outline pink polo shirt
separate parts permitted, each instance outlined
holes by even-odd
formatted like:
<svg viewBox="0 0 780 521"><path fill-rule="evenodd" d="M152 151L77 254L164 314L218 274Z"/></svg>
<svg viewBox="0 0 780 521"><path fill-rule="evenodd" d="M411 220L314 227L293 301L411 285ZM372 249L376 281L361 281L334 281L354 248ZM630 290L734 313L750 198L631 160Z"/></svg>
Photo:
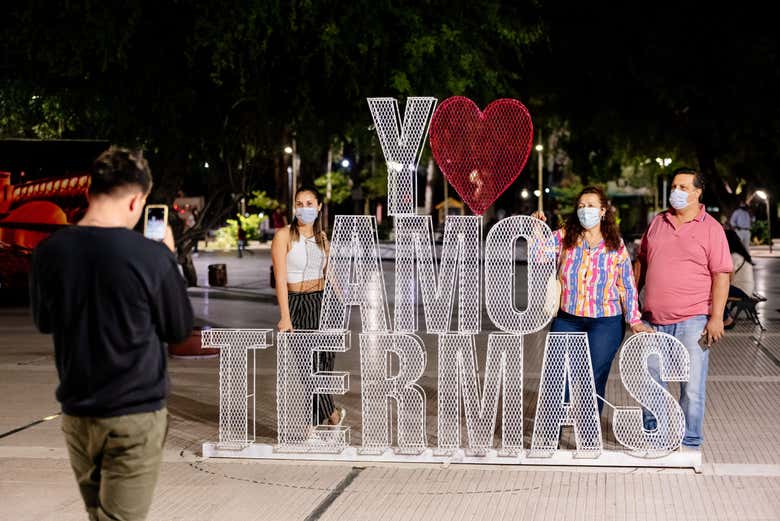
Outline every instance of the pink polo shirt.
<svg viewBox="0 0 780 521"><path fill-rule="evenodd" d="M637 255L639 260L647 266L645 281L644 311L645 317L655 324L666 325L683 321L697 315L710 315L712 275L716 273L729 273L733 268L728 243L722 226L700 206L700 213L691 221L683 224L677 229L669 211L662 212L653 219L641 242Z"/></svg>

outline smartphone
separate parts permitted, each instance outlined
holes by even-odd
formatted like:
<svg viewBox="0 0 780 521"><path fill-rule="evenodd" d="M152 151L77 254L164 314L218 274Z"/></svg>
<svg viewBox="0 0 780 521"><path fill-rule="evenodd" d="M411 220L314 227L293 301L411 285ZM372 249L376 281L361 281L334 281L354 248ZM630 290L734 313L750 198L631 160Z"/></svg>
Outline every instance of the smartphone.
<svg viewBox="0 0 780 521"><path fill-rule="evenodd" d="M699 344L700 348L704 351L708 350L710 347L707 343L708 337L707 333L703 332L699 339Z"/></svg>
<svg viewBox="0 0 780 521"><path fill-rule="evenodd" d="M165 233L168 220L168 207L165 205L147 205L145 209L144 220L144 236L150 239L158 241L162 241L165 237Z"/></svg>

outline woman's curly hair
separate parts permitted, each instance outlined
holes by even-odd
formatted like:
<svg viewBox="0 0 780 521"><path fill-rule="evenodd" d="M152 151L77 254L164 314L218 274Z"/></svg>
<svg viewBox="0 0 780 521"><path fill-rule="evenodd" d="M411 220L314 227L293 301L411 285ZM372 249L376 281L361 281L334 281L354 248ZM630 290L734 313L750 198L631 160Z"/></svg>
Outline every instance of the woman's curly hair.
<svg viewBox="0 0 780 521"><path fill-rule="evenodd" d="M603 217L600 224L605 246L610 250L615 251L619 249L621 245L621 238L618 226L616 221L614 208L610 204L605 193L601 188L594 186L588 186L581 191L577 198L577 205L582 196L588 194L596 194L599 198L601 207L607 209ZM585 230L578 220L577 213L577 209L575 205L575 209L568 217L565 224L565 233L562 242L562 249L567 250L573 248Z"/></svg>

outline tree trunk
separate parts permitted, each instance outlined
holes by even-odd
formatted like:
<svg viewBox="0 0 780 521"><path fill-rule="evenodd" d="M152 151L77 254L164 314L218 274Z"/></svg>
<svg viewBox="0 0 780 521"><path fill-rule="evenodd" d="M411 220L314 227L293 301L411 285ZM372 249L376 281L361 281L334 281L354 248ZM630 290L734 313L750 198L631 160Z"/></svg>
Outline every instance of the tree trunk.
<svg viewBox="0 0 780 521"><path fill-rule="evenodd" d="M198 285L197 274L192 258L192 254L191 251L179 256L179 261L182 266L184 276L188 287L195 287Z"/></svg>

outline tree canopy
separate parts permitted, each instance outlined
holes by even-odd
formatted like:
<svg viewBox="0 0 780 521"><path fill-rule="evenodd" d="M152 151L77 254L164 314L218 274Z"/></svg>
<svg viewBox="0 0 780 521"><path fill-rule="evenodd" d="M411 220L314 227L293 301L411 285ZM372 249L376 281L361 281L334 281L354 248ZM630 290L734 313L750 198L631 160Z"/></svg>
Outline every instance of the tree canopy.
<svg viewBox="0 0 780 521"><path fill-rule="evenodd" d="M648 158L673 157L672 166L697 165L711 177L715 201L725 207L736 202L735 191L765 187L777 195L780 184L773 171L780 148L780 119L771 97L778 89L778 51L774 31L756 6L746 20L731 11L675 4L674 11L658 4L641 12L635 4L565 6L545 0L512 2L399 2L384 0L348 2L229 0L223 2L134 0L121 5L67 2L54 8L49 2L35 0L8 6L1 22L4 36L0 58L0 137L64 137L97 138L146 147L151 156L158 188L169 197L181 188L222 196L224 211L236 200L227 196L263 189L281 195L287 190L286 156L281 150L295 139L303 177L310 182L333 168L325 160L336 139L355 157L354 173L364 172L366 162L379 154L365 100L367 96L466 95L482 106L499 97L517 97L527 104L545 137L565 128L557 142L571 160L569 169L584 182L616 179L631 165L647 165Z"/></svg>

